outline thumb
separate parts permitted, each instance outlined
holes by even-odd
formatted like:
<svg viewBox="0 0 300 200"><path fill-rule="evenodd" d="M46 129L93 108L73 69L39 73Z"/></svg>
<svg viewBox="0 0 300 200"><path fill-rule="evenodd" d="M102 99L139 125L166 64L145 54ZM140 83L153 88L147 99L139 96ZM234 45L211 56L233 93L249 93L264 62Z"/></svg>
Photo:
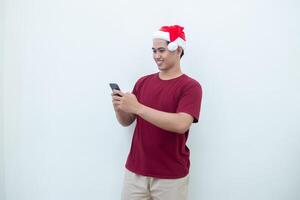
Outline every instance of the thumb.
<svg viewBox="0 0 300 200"><path fill-rule="evenodd" d="M117 94L118 94L123 97L125 94L126 93L122 93L124 92L118 90L114 90L114 93Z"/></svg>

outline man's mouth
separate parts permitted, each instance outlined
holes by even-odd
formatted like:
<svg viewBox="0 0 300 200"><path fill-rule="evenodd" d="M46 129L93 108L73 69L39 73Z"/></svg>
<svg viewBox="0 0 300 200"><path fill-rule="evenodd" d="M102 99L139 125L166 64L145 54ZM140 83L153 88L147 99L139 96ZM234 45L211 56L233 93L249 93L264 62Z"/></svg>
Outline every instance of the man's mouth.
<svg viewBox="0 0 300 200"><path fill-rule="evenodd" d="M157 65L161 65L163 62L163 60L156 60Z"/></svg>

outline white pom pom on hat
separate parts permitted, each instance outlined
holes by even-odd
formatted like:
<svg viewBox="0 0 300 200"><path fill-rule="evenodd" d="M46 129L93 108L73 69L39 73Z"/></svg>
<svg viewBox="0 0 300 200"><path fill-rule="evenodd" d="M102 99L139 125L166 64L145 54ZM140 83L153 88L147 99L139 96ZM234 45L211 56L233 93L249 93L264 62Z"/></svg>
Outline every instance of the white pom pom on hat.
<svg viewBox="0 0 300 200"><path fill-rule="evenodd" d="M172 26L163 26L157 31L153 34L153 39L162 39L167 41L171 43L168 44L168 49L171 51L175 51L178 47L182 47L180 48L185 49L186 42L184 30L184 27L182 27L178 25L174 25Z"/></svg>
<svg viewBox="0 0 300 200"><path fill-rule="evenodd" d="M168 45L168 49L171 51L175 51L178 47L178 44L175 42L170 42Z"/></svg>

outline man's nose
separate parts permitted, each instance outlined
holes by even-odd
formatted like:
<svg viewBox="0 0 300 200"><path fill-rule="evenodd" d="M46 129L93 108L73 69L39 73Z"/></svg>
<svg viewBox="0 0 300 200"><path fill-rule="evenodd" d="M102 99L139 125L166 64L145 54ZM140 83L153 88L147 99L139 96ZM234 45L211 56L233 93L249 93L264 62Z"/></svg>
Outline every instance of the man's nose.
<svg viewBox="0 0 300 200"><path fill-rule="evenodd" d="M161 56L157 51L154 55L155 59L159 59Z"/></svg>

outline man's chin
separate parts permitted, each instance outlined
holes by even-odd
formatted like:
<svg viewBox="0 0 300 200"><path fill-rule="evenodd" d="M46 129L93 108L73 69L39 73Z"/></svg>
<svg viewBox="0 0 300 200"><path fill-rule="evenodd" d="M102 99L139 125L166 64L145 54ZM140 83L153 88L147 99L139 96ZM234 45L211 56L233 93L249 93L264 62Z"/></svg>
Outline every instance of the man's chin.
<svg viewBox="0 0 300 200"><path fill-rule="evenodd" d="M166 68L162 65L157 65L158 69L161 70L165 69Z"/></svg>

